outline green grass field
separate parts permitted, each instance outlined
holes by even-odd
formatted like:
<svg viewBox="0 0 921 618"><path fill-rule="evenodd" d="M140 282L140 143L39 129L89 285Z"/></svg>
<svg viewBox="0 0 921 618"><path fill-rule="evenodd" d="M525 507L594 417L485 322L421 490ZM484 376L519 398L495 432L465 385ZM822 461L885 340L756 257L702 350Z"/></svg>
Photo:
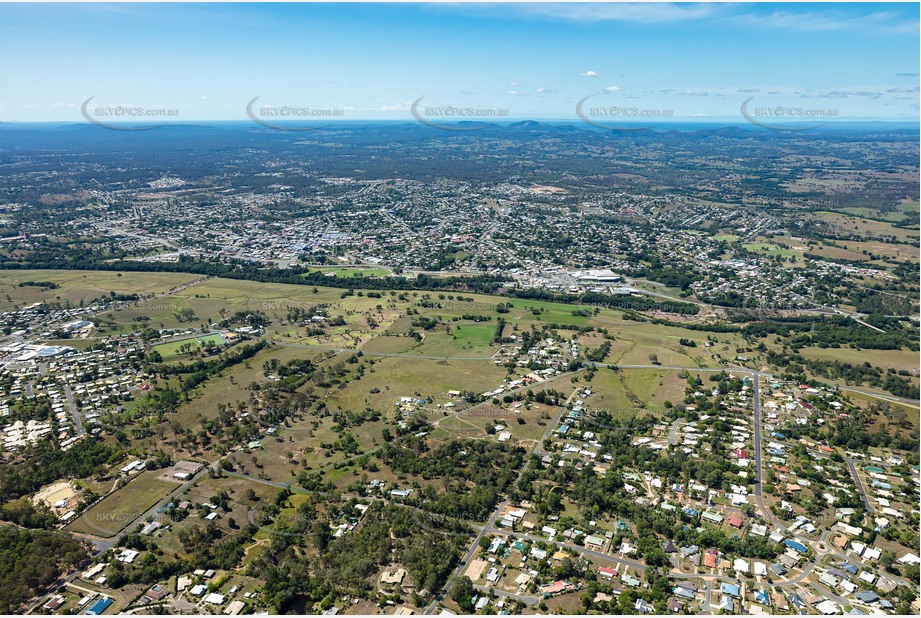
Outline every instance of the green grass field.
<svg viewBox="0 0 921 618"><path fill-rule="evenodd" d="M203 336L183 339L156 345L152 348L160 354L164 362L172 362L188 357L179 351L186 345L192 345L194 349L200 349L204 344L225 345L227 342L222 335L216 333Z"/></svg>
<svg viewBox="0 0 921 618"><path fill-rule="evenodd" d="M97 504L77 518L67 529L73 531L107 538L113 536L130 524L179 485L156 479L161 471L145 471L121 488L110 494Z"/></svg>

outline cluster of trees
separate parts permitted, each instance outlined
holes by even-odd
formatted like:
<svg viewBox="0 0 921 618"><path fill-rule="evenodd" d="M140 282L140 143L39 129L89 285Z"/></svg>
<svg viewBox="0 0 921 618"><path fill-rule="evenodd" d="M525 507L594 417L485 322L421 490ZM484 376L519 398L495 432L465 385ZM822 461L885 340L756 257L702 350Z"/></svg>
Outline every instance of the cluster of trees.
<svg viewBox="0 0 921 618"><path fill-rule="evenodd" d="M350 513L349 505L324 504L325 515L319 514L312 503L300 517L296 528L286 527L272 546L255 552L248 571L264 580L263 597L279 614L296 603L310 613L327 609L346 594L355 598L377 598L374 576L383 568L396 563L405 567L419 596L425 591L426 596L414 600L421 604L444 585L473 533L468 528L452 520L426 516L402 505L374 503L370 505L357 528L345 535L331 539L329 522ZM291 552L288 548L292 542L314 551Z"/></svg>
<svg viewBox="0 0 921 618"><path fill-rule="evenodd" d="M97 270L131 272L177 272L251 281L345 288L359 287L376 290L402 289L409 290L445 290L490 293L497 292L508 278L491 275L452 277L437 277L421 274L412 279L400 276L380 277L357 276L345 278L327 277L324 271L311 271L303 267L284 269L233 259L211 262L184 255L175 263L159 262L155 263L118 259L125 256L124 252L112 253L107 246L77 247L67 242L36 238L32 241L41 248L27 256L0 256L0 269L10 270L33 269Z"/></svg>
<svg viewBox="0 0 921 618"><path fill-rule="evenodd" d="M89 555L87 547L81 542L65 534L42 530L25 530L10 526L1 526L0 531L0 613L9 614L18 614L22 604L53 583L66 571L82 563Z"/></svg>
<svg viewBox="0 0 921 618"><path fill-rule="evenodd" d="M811 373L830 379L843 379L849 384L864 384L882 388L895 396L915 399L919 399L919 388L907 377L909 373L906 369L898 372L894 369L884 371L868 362L857 365L837 360L808 359L797 353L778 353L771 350L767 352L767 360L776 366L785 368L791 375L804 375L804 369L808 369Z"/></svg>
<svg viewBox="0 0 921 618"><path fill-rule="evenodd" d="M60 286L56 283L48 281L30 281L32 280L19 283L19 287L39 287L49 289L58 289Z"/></svg>
<svg viewBox="0 0 921 618"><path fill-rule="evenodd" d="M599 347L595 348L586 349L585 354L586 359L591 362L603 362L610 352L612 346L611 342L606 340Z"/></svg>
<svg viewBox="0 0 921 618"><path fill-rule="evenodd" d="M772 334L790 338L789 344L795 348L810 346L826 348L851 347L862 349L871 349L892 350L906 348L917 351L919 347L916 333L903 327L897 319L868 317L865 321L885 331L881 332L868 328L845 316L825 316L818 318L811 316L771 318L748 324L741 330L746 337L765 337ZM733 318L745 322L750 318L744 315Z"/></svg>
<svg viewBox="0 0 921 618"><path fill-rule="evenodd" d="M441 514L461 518L483 520L491 513L501 494L516 478L525 456L524 449L503 444L478 440L452 440L430 451L422 438L409 437L398 443L385 444L379 454L380 459L396 473L417 476L425 480L440 479L444 491L438 492L433 486L419 487L404 502Z"/></svg>

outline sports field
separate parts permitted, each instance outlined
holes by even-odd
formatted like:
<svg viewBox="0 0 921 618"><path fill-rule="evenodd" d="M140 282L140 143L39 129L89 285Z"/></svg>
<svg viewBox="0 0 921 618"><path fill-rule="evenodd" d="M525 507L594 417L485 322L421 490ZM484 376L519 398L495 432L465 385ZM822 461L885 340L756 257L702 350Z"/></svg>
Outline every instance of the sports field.
<svg viewBox="0 0 921 618"><path fill-rule="evenodd" d="M73 531L107 538L113 536L133 522L178 485L156 479L158 471L145 471L116 491L110 494L75 520L67 529Z"/></svg>

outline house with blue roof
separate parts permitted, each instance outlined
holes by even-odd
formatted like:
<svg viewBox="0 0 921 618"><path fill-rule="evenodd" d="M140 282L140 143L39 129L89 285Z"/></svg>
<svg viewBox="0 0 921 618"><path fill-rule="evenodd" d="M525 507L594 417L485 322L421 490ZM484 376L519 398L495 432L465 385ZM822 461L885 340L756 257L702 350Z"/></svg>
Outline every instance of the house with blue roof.
<svg viewBox="0 0 921 618"><path fill-rule="evenodd" d="M858 575L859 570L856 566L846 561L842 561L839 565L841 569L853 575Z"/></svg>
<svg viewBox="0 0 921 618"><path fill-rule="evenodd" d="M770 568L776 575L780 576L784 576L788 572L786 568L783 564L779 563L771 564Z"/></svg>
<svg viewBox="0 0 921 618"><path fill-rule="evenodd" d="M102 597L87 609L86 614L89 615L101 615L108 607L112 605L114 599Z"/></svg>
<svg viewBox="0 0 921 618"><path fill-rule="evenodd" d="M770 605L770 598L768 594L765 590L755 591L755 601L764 605Z"/></svg>
<svg viewBox="0 0 921 618"><path fill-rule="evenodd" d="M740 586L736 584L726 583L722 583L720 588L722 593L735 597L740 597Z"/></svg>
<svg viewBox="0 0 921 618"><path fill-rule="evenodd" d="M802 544L791 539L786 539L782 542L788 547L791 548L800 553L806 553L808 550L806 546Z"/></svg>

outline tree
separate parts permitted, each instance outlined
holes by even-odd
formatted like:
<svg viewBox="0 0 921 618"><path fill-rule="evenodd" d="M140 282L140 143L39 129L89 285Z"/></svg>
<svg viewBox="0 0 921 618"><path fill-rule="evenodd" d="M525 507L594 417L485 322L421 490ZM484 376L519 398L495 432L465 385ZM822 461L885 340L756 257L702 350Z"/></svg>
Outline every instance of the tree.
<svg viewBox="0 0 921 618"><path fill-rule="evenodd" d="M473 608L472 598L477 593L470 578L466 576L463 576L456 580L451 592L451 598L466 612L470 612Z"/></svg>

